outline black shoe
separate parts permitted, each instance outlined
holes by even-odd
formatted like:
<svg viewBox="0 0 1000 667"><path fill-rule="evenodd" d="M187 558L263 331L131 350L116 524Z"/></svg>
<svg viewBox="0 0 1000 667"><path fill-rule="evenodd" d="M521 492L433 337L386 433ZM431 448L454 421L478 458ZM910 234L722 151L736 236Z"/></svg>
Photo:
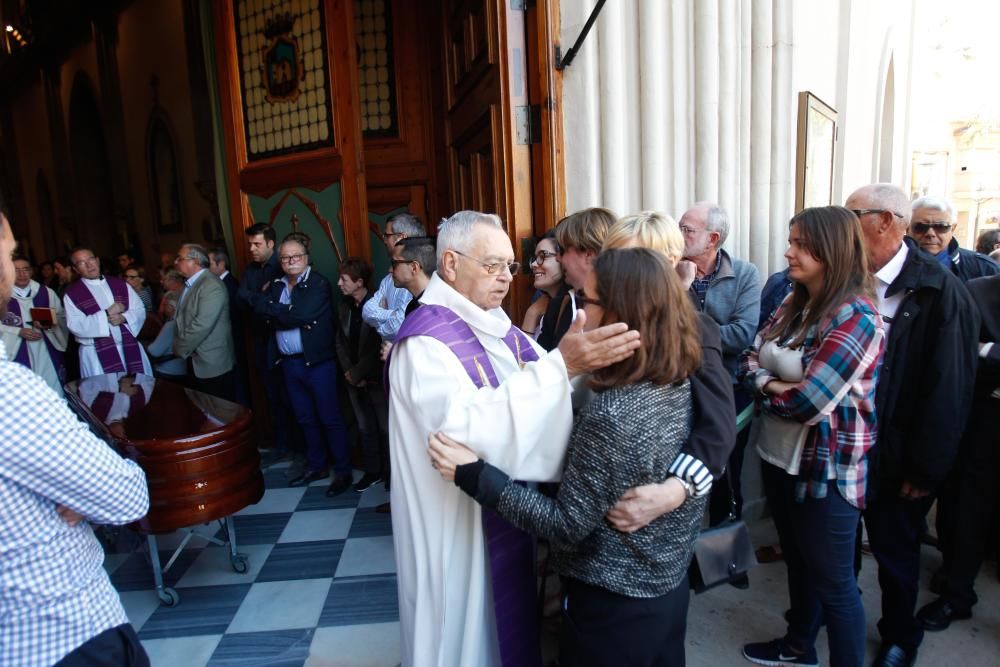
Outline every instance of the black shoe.
<svg viewBox="0 0 1000 667"><path fill-rule="evenodd" d="M391 506L389 502L386 502L375 507L375 512L381 514L391 514Z"/></svg>
<svg viewBox="0 0 1000 667"><path fill-rule="evenodd" d="M972 614L970 609L958 607L940 596L938 599L922 607L916 615L917 619L927 631L941 631L947 629L953 620L963 620L971 618Z"/></svg>
<svg viewBox="0 0 1000 667"><path fill-rule="evenodd" d="M339 495L348 489L351 485L351 475L341 475L335 477L333 481L327 489L325 493L326 497L333 497Z"/></svg>
<svg viewBox="0 0 1000 667"><path fill-rule="evenodd" d="M746 644L743 648L743 656L752 663L773 667L792 666L799 665L809 667L818 667L819 661L814 648L804 653L798 653L792 650L783 639L776 639L768 642Z"/></svg>
<svg viewBox="0 0 1000 667"><path fill-rule="evenodd" d="M929 585L929 590L933 593L939 596L943 595L945 591L945 577L943 569L939 569L934 572L931 578Z"/></svg>
<svg viewBox="0 0 1000 667"><path fill-rule="evenodd" d="M374 473L370 473L366 472L353 487L354 491L359 492L363 492L365 491L377 483L383 481L383 479L381 475Z"/></svg>
<svg viewBox="0 0 1000 667"><path fill-rule="evenodd" d="M303 474L294 478L289 481L289 487L309 486L312 482L328 478L329 476L329 470L319 471L314 471L308 470Z"/></svg>
<svg viewBox="0 0 1000 667"><path fill-rule="evenodd" d="M894 644L883 644L880 649L872 667L911 667L914 663L916 656L915 650L912 655L899 646Z"/></svg>
<svg viewBox="0 0 1000 667"><path fill-rule="evenodd" d="M746 590L750 587L750 583L747 575L743 574L730 580L729 583L732 587L742 590Z"/></svg>

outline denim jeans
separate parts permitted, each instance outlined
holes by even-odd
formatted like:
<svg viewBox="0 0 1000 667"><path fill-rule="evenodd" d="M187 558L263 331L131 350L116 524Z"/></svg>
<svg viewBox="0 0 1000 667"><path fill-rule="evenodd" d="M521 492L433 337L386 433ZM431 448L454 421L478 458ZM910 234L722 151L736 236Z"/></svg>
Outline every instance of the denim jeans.
<svg viewBox="0 0 1000 667"><path fill-rule="evenodd" d="M861 667L864 661L866 627L863 607L853 567L855 541L860 511L841 497L835 480L829 481L826 497L821 499L806 497L802 503L795 500L795 487L798 478L771 464L762 461L764 487L773 516L787 567L791 614L786 639L794 648L808 650L813 648L823 619L827 625L832 667Z"/></svg>
<svg viewBox="0 0 1000 667"><path fill-rule="evenodd" d="M291 409L302 428L306 444L306 457L308 469L317 472L325 470L329 464L328 456L332 455L336 476L351 475L352 471L344 424L340 414L337 396L338 373L336 365L332 360L309 365L301 358L285 358L281 362Z"/></svg>

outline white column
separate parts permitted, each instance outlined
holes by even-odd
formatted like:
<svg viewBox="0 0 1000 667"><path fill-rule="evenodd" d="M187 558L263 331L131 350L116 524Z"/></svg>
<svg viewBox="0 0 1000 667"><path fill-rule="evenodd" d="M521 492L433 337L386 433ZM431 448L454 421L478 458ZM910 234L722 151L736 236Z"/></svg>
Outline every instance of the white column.
<svg viewBox="0 0 1000 667"><path fill-rule="evenodd" d="M772 0L756 0L752 4L751 88L751 132L750 151L751 155L750 186L750 214L749 259L764 272L768 269L769 261L771 154L771 92L772 70Z"/></svg>
<svg viewBox="0 0 1000 667"><path fill-rule="evenodd" d="M602 190L601 137L600 133L601 109L596 101L600 99L600 74L597 55L600 47L599 30L592 30L583 47L577 54L571 66L563 71L563 105L564 139L563 143L568 213L602 203ZM594 0L568 2L561 6L563 52L567 51L580 32L596 1Z"/></svg>
<svg viewBox="0 0 1000 667"><path fill-rule="evenodd" d="M740 78L739 82L740 92L739 161L739 225L735 231L735 237L732 246L739 258L750 259L750 230L752 222L751 207L751 163L752 55L752 13L751 0L740 0Z"/></svg>
<svg viewBox="0 0 1000 667"><path fill-rule="evenodd" d="M602 204L622 215L627 207L626 186L627 162L627 134L625 125L627 96L626 80L621 69L624 55L624 28L622 20L623 9L621 2L612 2L605 5L598 20L597 27L600 38L599 60L600 76L600 96L596 102L600 107L601 155Z"/></svg>
<svg viewBox="0 0 1000 667"><path fill-rule="evenodd" d="M695 74L694 78L695 122L695 197L699 200L718 201L719 191L719 86L720 80L719 45L719 21L718 0L701 0L695 4L694 15L695 38L694 47Z"/></svg>
<svg viewBox="0 0 1000 667"><path fill-rule="evenodd" d="M688 0L674 0L671 7L669 42L671 46L670 84L672 111L672 165L671 169L673 189L672 198L672 214L678 218L694 200L694 161L692 153L693 133L692 125L694 103L691 93L693 87L691 80L692 65L690 56L692 29L692 22Z"/></svg>
<svg viewBox="0 0 1000 667"><path fill-rule="evenodd" d="M738 137L741 111L739 89L739 3L724 2L719 5L719 67L720 75L718 116L719 121L718 194L718 204L730 213L732 230L741 226L743 214L740 210L737 185L740 167ZM735 239L727 239L727 248L733 250Z"/></svg>
<svg viewBox="0 0 1000 667"><path fill-rule="evenodd" d="M669 139L673 122L673 108L668 102L669 77L667 40L663 37L669 34L669 28L666 3L658 0L640 2L638 20L639 42L639 93L641 121L641 180L642 188L640 209L670 211L671 197Z"/></svg>
<svg viewBox="0 0 1000 667"><path fill-rule="evenodd" d="M783 255L787 236L787 224L793 212L794 200L794 168L795 134L792 130L796 113L792 84L792 0L773 0L773 56L771 161L770 224L771 234L766 271L770 273L784 265Z"/></svg>

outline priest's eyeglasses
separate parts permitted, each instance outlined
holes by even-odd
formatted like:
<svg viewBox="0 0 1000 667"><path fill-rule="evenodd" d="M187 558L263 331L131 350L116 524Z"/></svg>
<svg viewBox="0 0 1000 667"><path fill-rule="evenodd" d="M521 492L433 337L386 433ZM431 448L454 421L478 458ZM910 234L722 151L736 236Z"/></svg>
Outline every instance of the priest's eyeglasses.
<svg viewBox="0 0 1000 667"><path fill-rule="evenodd" d="M485 268L488 274L495 275L505 267L507 268L512 276L516 274L520 270L521 264L516 261L508 263L504 262L489 263L456 250L451 250L461 256L471 260L479 264Z"/></svg>

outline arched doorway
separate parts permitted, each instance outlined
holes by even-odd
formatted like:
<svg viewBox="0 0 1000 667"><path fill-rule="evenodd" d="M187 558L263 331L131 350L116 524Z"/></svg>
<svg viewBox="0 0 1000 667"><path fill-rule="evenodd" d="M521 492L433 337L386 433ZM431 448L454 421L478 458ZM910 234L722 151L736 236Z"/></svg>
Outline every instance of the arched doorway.
<svg viewBox="0 0 1000 667"><path fill-rule="evenodd" d="M93 85L85 73L78 71L72 86L69 110L69 129L70 151L75 184L76 200L77 242L92 246L99 256L108 256L115 250L115 239L123 237L126 231L114 229L114 211L110 169L101 114L95 98Z"/></svg>

